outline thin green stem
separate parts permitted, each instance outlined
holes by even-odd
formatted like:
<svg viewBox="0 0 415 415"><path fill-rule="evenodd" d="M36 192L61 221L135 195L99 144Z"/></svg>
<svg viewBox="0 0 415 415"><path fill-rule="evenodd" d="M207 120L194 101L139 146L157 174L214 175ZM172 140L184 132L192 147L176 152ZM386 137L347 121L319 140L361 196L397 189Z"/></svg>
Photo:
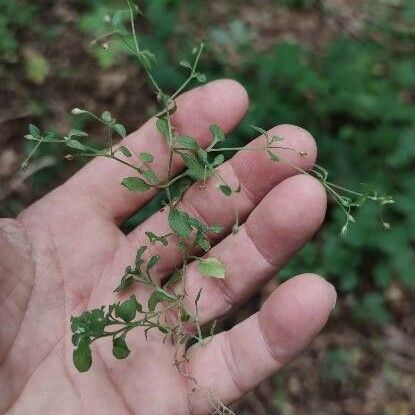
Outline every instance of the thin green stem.
<svg viewBox="0 0 415 415"><path fill-rule="evenodd" d="M142 51L141 51L139 46L138 39L135 26L135 15L133 6L131 2L131 0L126 0L128 4L130 15L130 24L133 37L134 44L136 51L136 56L138 60L142 54ZM158 94L163 95L163 91L162 90L147 67L143 65L141 65L144 69L148 77L155 88Z"/></svg>
<svg viewBox="0 0 415 415"><path fill-rule="evenodd" d="M113 154L107 154L105 155L101 154L97 156L99 156L107 158L112 159L125 165L132 169L141 174L143 174L143 170L142 169L131 164L119 158Z"/></svg>
<svg viewBox="0 0 415 415"><path fill-rule="evenodd" d="M196 72L196 71L201 55L204 48L204 43L202 42L199 46L195 60L191 69L191 73L185 81L176 91L171 97L172 100L174 100L188 85L194 77Z"/></svg>
<svg viewBox="0 0 415 415"><path fill-rule="evenodd" d="M35 153L42 143L43 141L44 140L40 139L35 146L31 151L27 157L23 162L22 164L22 168L24 171L27 167L31 159Z"/></svg>
<svg viewBox="0 0 415 415"><path fill-rule="evenodd" d="M187 176L187 171L186 171L182 173L181 174L176 176L167 183L162 185L156 186L155 187L159 189L166 189L174 183L179 180Z"/></svg>

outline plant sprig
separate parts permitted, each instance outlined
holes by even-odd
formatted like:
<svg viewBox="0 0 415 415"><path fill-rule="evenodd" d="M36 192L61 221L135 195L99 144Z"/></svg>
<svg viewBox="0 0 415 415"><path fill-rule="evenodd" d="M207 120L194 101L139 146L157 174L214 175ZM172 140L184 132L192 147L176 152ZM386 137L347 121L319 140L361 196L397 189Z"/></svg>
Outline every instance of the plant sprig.
<svg viewBox="0 0 415 415"><path fill-rule="evenodd" d="M131 192L165 191L167 196L168 219L170 230L167 234L157 235L149 230L145 230L150 244L138 247L134 264L127 267L114 292L125 292L137 284L148 288L149 297L146 305L140 304L134 294L127 300L85 312L71 318L72 340L74 347L73 361L76 367L81 372L89 370L92 364L91 344L102 338L111 337L113 355L118 359L128 358L130 351L127 341L127 335L132 329L142 328L146 335L152 329L158 330L168 340L176 345L176 366L186 359L186 354L179 354L180 345L192 340L205 344L199 318L198 303L202 294L200 290L194 305L194 314L185 307L187 265L194 260L200 274L208 278L226 278L226 268L217 258L199 256L208 252L211 246L210 235L222 233L224 229L218 224L205 224L177 207L185 191L193 181L200 182L202 186L209 180L215 180L219 191L229 198L240 191L240 186L235 189L223 179L218 168L226 160L223 153L239 151L262 151L274 163L287 163L298 172L316 177L344 213L346 220L340 234L345 234L350 223L355 221L353 211L369 201L382 206L393 203L393 199L369 188L359 192L336 184L328 180L328 172L320 165L306 171L283 157L281 150L292 151L301 156L306 156L305 152L292 149L283 145L284 138L271 135L259 126L250 127L265 137L264 146L228 147L225 134L219 125L212 124L209 128L212 139L207 148L202 148L193 136L177 134L171 118L177 109L176 98L194 81L201 83L206 82L206 76L197 70L204 47L203 42L193 49L192 62L182 60L179 64L189 72L185 81L169 94L162 90L152 72L157 57L152 52L142 47L141 40L136 31L135 20L141 12L133 0L126 0L127 10L121 10L106 19L111 31L92 43L108 49L108 41L113 37L118 38L145 72L154 91L159 108L156 125L158 131L165 140L169 150L168 165L164 176L160 178L152 167L156 156L150 153L136 154L124 145L115 144L115 138L124 139L127 134L125 126L116 120L108 110L99 115L88 110L76 108L71 111L73 115L83 115L102 125L106 139L106 147L97 148L86 142L89 136L86 132L73 129L61 136L53 132L43 132L37 127L31 124L26 138L36 144L22 166L27 165L41 144L60 143L70 151L67 158L71 159L75 156L109 158L126 166L131 169L131 175L122 179L119 183ZM175 243L182 253L182 262L164 286L157 283L152 272L162 258L158 255L146 256L151 245L167 246ZM172 166L174 157L180 157L186 170L173 177ZM240 225L237 211L232 233L236 233ZM173 191L173 187L187 179L179 191ZM184 329L185 325L194 327L193 335ZM175 319L167 318L167 314L174 315ZM214 324L209 337L213 336ZM390 226L383 220L385 228Z"/></svg>

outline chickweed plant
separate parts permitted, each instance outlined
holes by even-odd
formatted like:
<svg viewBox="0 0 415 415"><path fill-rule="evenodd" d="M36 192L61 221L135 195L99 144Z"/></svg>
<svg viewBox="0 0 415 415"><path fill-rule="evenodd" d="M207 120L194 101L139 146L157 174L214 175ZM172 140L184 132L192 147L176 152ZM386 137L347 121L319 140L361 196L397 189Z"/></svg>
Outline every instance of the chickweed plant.
<svg viewBox="0 0 415 415"><path fill-rule="evenodd" d="M264 147L227 147L224 131L216 124L210 126L211 142L207 148L202 148L194 137L177 134L172 122L172 116L177 109L176 98L193 82L204 83L207 77L197 69L204 46L203 42L193 49L191 61L181 61L180 65L188 72L187 78L175 91L168 93L160 87L152 72L157 57L150 51L143 48L140 37L136 31L135 21L142 13L133 0L126 0L126 8L105 19L110 31L92 43L107 50L111 38L117 37L134 57L138 65L144 70L153 89L158 109L156 126L168 145L169 153L166 180L161 180L152 167L156 156L145 152L136 155L127 147L115 143L127 135L126 128L107 111L99 115L85 109L76 108L71 111L73 115L84 115L101 125L106 138L106 148L97 148L85 143L87 132L73 129L63 136L53 132L43 132L33 124L25 138L36 143L22 167L26 168L39 146L49 143L60 143L68 148L67 160L76 157L104 157L126 165L131 169L131 176L120 179L121 185L132 192L146 192L152 189L165 192L170 232L159 236L149 229L145 232L149 244L138 247L134 264L128 265L113 292L118 293L127 291L134 285L146 286L151 291L147 303L142 305L134 294L122 302L118 301L71 317L72 342L74 347L73 360L75 367L81 372L89 371L93 361L91 347L93 342L106 338L111 339L113 356L117 359L127 359L131 351L127 341L129 331L141 328L147 337L149 330L158 330L164 337L164 341L173 343L176 349L175 364L179 371L187 359L185 345L197 343L203 346L210 340L214 332L215 323L207 330L202 328L199 322L198 303L203 292L199 291L192 311L185 307L186 292L185 288L186 268L190 262L196 261L199 273L207 278L226 278L226 269L223 263L217 259L204 257L211 247L209 236L222 233L223 229L220 224L206 224L178 208L178 204L192 183L199 182L202 190L208 179L216 181L218 191L229 197L240 191L240 187L234 188L221 177L217 169L225 160L224 153L239 151L263 151L274 163L287 163L298 172L317 178L345 214L345 223L340 234L346 234L349 224L354 221L353 212L367 202L373 202L382 206L393 202L391 197L379 194L375 190L367 188L362 191L354 191L338 185L328 180L328 172L318 165L307 171L289 162L278 151L282 149L293 151L304 157L308 154L284 146L284 137L272 136L260 127L252 126L253 130L265 136ZM160 260L160 255L151 256L147 261L145 254L150 245L166 246L172 243L177 244L182 253L181 264L164 285L157 284L151 271ZM211 391L203 391L206 398L220 415L233 412L217 401ZM172 170L173 157L179 156L186 167L181 174L173 177ZM236 212L233 233L238 232L239 220ZM382 220L385 227L390 226Z"/></svg>

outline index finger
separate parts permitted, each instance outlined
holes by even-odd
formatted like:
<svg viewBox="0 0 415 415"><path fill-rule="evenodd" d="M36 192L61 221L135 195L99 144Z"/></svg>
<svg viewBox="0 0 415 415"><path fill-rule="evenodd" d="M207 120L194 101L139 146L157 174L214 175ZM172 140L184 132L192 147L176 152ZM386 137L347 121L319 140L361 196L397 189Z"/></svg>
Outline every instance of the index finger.
<svg viewBox="0 0 415 415"><path fill-rule="evenodd" d="M203 147L207 146L210 140L209 125L216 123L226 132L231 131L242 119L248 109L248 98L245 89L237 82L230 80L217 80L192 90L184 94L177 99L177 110L172 117L172 123L177 133L189 135L197 139L198 143ZM120 185L123 177L134 175L134 170L114 160L103 158L97 158L90 162L66 183L86 195L94 205L113 221L120 222L128 217L154 197L156 193L154 189L141 193L130 192ZM134 156L128 160L134 160L141 152L152 153L155 159L151 167L162 181L166 179L169 161L169 150L168 145L163 137L157 130L155 116L138 130L124 139L121 144L129 149ZM173 160L172 169L173 174L177 173L183 166L181 159L175 156Z"/></svg>

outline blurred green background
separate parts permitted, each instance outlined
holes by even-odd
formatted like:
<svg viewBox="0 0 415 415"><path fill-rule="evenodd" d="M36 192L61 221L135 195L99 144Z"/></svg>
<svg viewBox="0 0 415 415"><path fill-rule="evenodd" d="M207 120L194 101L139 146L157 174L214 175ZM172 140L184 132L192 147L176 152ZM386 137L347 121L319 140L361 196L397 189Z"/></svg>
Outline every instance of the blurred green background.
<svg viewBox="0 0 415 415"><path fill-rule="evenodd" d="M250 93L251 105L248 117L231 138L235 144L246 143L252 135L248 123L267 128L279 123L294 123L310 131L319 145L319 163L328 169L333 180L353 188L365 182L393 196L397 202L384 213L392 229L383 230L378 209L367 205L357 215L357 225L351 226L345 239L339 237L344 218L338 209L330 207L324 228L280 273L281 279L305 271L320 273L330 279L339 290L340 302L333 321L307 354L284 373L265 383L236 406L240 414L344 414L403 415L415 414L415 294L415 214L415 32L415 0L260 0L256 1L148 0L141 2L147 19L138 25L145 42L158 58L155 75L164 89L173 90L187 75L177 63L187 57L198 40L205 39L208 47L200 66L210 80L228 76L240 81ZM115 42L107 50L90 50L89 41L105 32L104 17L120 7L121 1L99 0L67 0L57 1L0 0L0 216L15 216L26 206L63 181L79 167L79 163L64 161L61 147L44 147L27 173L23 174L18 167L31 148L22 138L30 121L49 129L64 130L70 126L85 127L85 120L71 119L68 113L72 107L86 107L98 113L108 109L132 131L154 111L154 104L143 74ZM238 313L236 319L241 319L260 303L274 282Z"/></svg>

